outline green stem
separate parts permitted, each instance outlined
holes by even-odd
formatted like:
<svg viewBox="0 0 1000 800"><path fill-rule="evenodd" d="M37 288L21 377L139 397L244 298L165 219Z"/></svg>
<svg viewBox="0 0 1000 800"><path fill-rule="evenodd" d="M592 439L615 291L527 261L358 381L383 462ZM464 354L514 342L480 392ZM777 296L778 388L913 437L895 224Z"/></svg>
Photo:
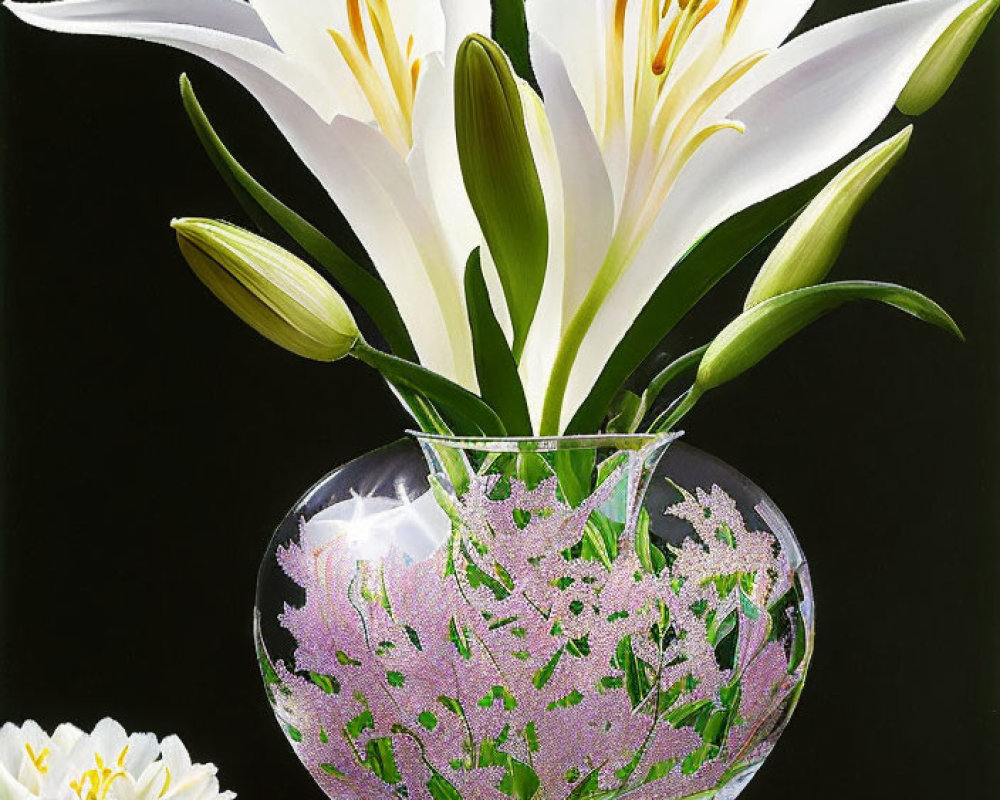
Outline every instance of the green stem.
<svg viewBox="0 0 1000 800"><path fill-rule="evenodd" d="M679 401L669 408L655 420L648 429L648 433L663 433L672 430L695 406L704 392L696 384Z"/></svg>
<svg viewBox="0 0 1000 800"><path fill-rule="evenodd" d="M590 329L607 294L599 282L595 282L563 335L554 363L544 401L542 417L539 429L540 436L551 436L560 434L562 410L571 373L586 335Z"/></svg>
<svg viewBox="0 0 1000 800"><path fill-rule="evenodd" d="M401 384L424 395L433 403L462 423L460 433L467 435L480 433L487 436L500 437L507 435L501 419L482 399L465 388L442 376L418 365L375 349L359 338L349 354L379 371L388 382L395 384Z"/></svg>

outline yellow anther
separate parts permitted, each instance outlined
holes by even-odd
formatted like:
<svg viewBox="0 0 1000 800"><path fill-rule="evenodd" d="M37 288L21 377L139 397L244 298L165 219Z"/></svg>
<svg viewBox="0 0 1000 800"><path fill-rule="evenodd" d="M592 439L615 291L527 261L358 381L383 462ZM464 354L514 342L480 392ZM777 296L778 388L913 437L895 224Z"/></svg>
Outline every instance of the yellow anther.
<svg viewBox="0 0 1000 800"><path fill-rule="evenodd" d="M652 69L655 75L663 75L667 69L667 60L677 33L681 15L677 15L673 20L667 31L653 60Z"/></svg>
<svg viewBox="0 0 1000 800"><path fill-rule="evenodd" d="M46 748L36 755L30 743L26 743L25 748L29 759L40 774L46 774L49 768L46 762L51 753L50 749Z"/></svg>
<svg viewBox="0 0 1000 800"><path fill-rule="evenodd" d="M421 60L419 59L414 60L411 66L411 77L413 90L415 94L418 83L421 70Z"/></svg>
<svg viewBox="0 0 1000 800"><path fill-rule="evenodd" d="M724 40L727 44L736 32L748 5L749 0L733 0L726 26L724 36Z"/></svg>
<svg viewBox="0 0 1000 800"><path fill-rule="evenodd" d="M411 59L415 42L415 38L413 34L410 34L407 41L406 54L407 60Z"/></svg>
<svg viewBox="0 0 1000 800"><path fill-rule="evenodd" d="M614 33L617 43L624 44L624 34L626 18L626 14L628 5L628 0L616 0L614 19Z"/></svg>
<svg viewBox="0 0 1000 800"><path fill-rule="evenodd" d="M129 745L126 745L121 752L117 760L117 766L123 769L125 760L127 757L129 749Z"/></svg>

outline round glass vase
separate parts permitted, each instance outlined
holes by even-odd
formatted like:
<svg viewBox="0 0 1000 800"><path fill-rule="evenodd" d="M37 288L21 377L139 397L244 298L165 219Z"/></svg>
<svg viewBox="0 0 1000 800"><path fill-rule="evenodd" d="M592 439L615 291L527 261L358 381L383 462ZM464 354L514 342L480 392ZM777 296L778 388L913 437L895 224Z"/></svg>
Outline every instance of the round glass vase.
<svg viewBox="0 0 1000 800"><path fill-rule="evenodd" d="M375 451L327 475L297 503L279 527L261 565L255 618L256 646L269 700L296 754L328 797L340 800L658 800L736 797L769 754L798 701L813 648L813 606L808 569L791 529L774 504L739 472L670 436L609 436L498 440L417 436L419 448L408 439Z"/></svg>

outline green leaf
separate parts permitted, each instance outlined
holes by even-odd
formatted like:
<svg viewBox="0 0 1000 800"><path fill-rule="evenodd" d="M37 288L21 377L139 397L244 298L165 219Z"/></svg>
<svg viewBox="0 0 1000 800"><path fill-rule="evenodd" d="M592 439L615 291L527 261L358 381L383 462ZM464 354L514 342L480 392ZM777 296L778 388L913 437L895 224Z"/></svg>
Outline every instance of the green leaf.
<svg viewBox="0 0 1000 800"><path fill-rule="evenodd" d="M836 171L831 169L785 192L751 207L722 224L691 249L667 275L614 352L588 396L568 426L567 434L589 433L598 429L609 407L625 382L675 326L704 296L744 258L807 204Z"/></svg>
<svg viewBox="0 0 1000 800"><path fill-rule="evenodd" d="M422 432L442 436L452 436L454 433L448 425L439 411L425 396L405 385L393 383L393 387L399 396L400 400L417 424Z"/></svg>
<svg viewBox="0 0 1000 800"><path fill-rule="evenodd" d="M525 10L525 0L492 0L492 37L505 51L518 75L537 89L537 84L530 59L529 36Z"/></svg>
<svg viewBox="0 0 1000 800"><path fill-rule="evenodd" d="M493 410L477 396L457 384L438 374L410 362L377 350L359 341L352 352L353 356L376 369L393 385L400 385L422 394L449 416L457 433L464 435L483 435L495 437L506 436L506 431L502 422Z"/></svg>
<svg viewBox="0 0 1000 800"><path fill-rule="evenodd" d="M506 56L496 43L481 35L471 35L462 43L457 56L455 82L456 126L458 149L465 187L497 269L507 302L514 330L513 350L515 359L519 360L541 296L548 259L548 222L543 194L528 136L520 91Z"/></svg>
<svg viewBox="0 0 1000 800"><path fill-rule="evenodd" d="M377 277L360 265L317 229L275 197L251 176L224 145L205 114L186 75L181 75L180 82L182 101L199 139L216 168L253 220L260 225L262 212L272 219L341 285L346 292L359 303L385 338L393 352L402 358L416 362L417 355L398 310L387 288Z"/></svg>
<svg viewBox="0 0 1000 800"><path fill-rule="evenodd" d="M503 331L494 314L481 266L480 251L477 247L470 256L467 265L465 279L465 290L474 348L474 356L481 395L485 402L497 412L511 436L529 436L533 433L530 415L518 369Z"/></svg>
<svg viewBox="0 0 1000 800"><path fill-rule="evenodd" d="M710 346L701 363L695 387L696 393L713 389L737 377L755 365L786 341L807 326L844 303L859 300L877 301L894 307L924 321L964 338L954 320L938 305L920 293L894 284L858 281L825 284L792 291L759 304L741 315L722 331Z"/></svg>

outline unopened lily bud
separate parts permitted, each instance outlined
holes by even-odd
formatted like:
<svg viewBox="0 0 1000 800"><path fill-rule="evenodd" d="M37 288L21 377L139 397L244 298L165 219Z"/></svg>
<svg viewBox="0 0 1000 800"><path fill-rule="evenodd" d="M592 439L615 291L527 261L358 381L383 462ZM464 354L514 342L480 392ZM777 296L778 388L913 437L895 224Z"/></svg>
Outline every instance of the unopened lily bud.
<svg viewBox="0 0 1000 800"><path fill-rule="evenodd" d="M978 0L961 13L935 43L913 75L897 101L897 107L902 113L915 116L924 113L936 104L952 84L1000 5L1000 0Z"/></svg>
<svg viewBox="0 0 1000 800"><path fill-rule="evenodd" d="M749 309L777 295L817 284L825 279L842 251L854 219L906 151L913 129L909 126L894 137L873 148L838 174L816 197L792 225L765 262L748 295L744 308Z"/></svg>
<svg viewBox="0 0 1000 800"><path fill-rule="evenodd" d="M280 346L300 356L322 362L336 361L348 355L360 338L356 323L344 300L317 272L299 258L269 241L231 224L207 219L186 218L172 221L182 254L196 275L213 294L256 331Z"/></svg>
<svg viewBox="0 0 1000 800"><path fill-rule="evenodd" d="M537 309L545 277L548 255L548 223L543 193L529 139L519 84L503 51L495 42L483 36L471 35L463 42L457 54L455 80L456 124L457 143L464 183L499 275L513 323L515 356L519 354Z"/></svg>

